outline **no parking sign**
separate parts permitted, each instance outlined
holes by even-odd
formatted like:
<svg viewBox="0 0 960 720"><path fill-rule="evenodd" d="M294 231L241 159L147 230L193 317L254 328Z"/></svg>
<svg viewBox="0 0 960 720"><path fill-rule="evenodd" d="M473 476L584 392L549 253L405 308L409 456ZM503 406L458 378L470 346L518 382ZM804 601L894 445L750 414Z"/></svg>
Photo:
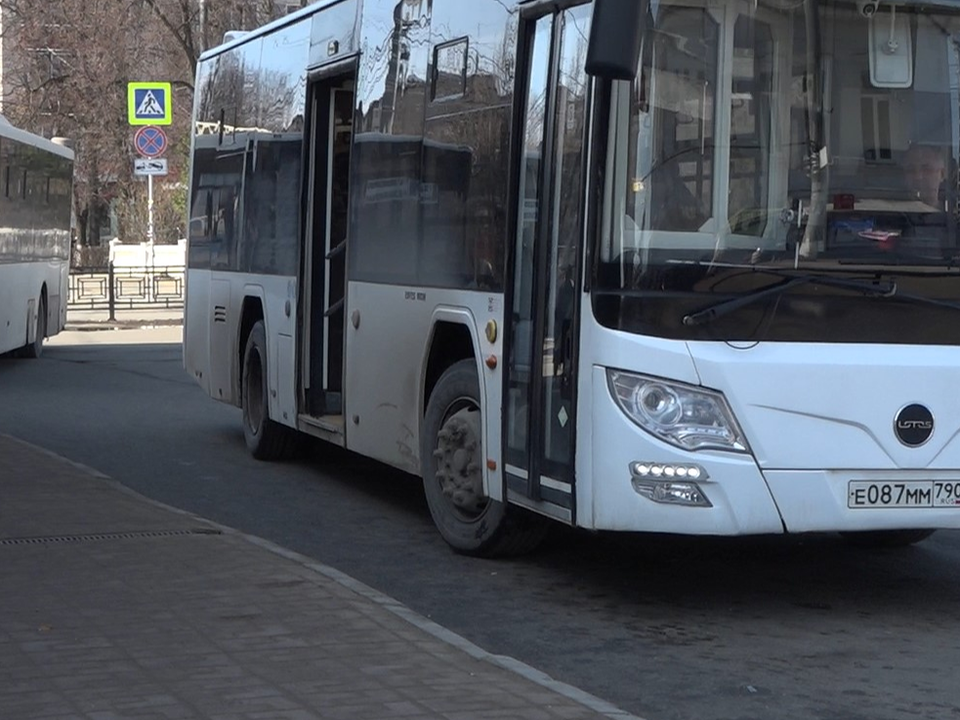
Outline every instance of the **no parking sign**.
<svg viewBox="0 0 960 720"><path fill-rule="evenodd" d="M151 158L157 157L163 154L167 147L167 136L161 128L153 126L146 126L139 129L136 133L134 139L135 148L140 155L144 157Z"/></svg>

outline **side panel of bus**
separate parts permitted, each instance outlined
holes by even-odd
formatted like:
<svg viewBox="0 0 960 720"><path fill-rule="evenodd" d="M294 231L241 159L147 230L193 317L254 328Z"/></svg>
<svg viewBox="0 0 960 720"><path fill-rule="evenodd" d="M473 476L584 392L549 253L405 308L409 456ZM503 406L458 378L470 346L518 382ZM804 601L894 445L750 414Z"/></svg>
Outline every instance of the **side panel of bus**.
<svg viewBox="0 0 960 720"><path fill-rule="evenodd" d="M0 135L0 215L3 219L3 227L0 231L0 353L18 349L34 342L39 326L46 337L57 334L65 327L68 286L73 161L68 151L53 147L50 142L22 131L10 128ZM38 326L38 314L44 312L43 322Z"/></svg>
<svg viewBox="0 0 960 720"><path fill-rule="evenodd" d="M300 258L300 188L304 135L305 93L313 18L307 16L272 32L205 58L198 69L194 119L195 131L192 160L184 355L185 368L213 398L240 406L243 353L251 331L257 322L263 323L267 340L266 354L269 418L291 427L296 427L297 276Z"/></svg>
<svg viewBox="0 0 960 720"><path fill-rule="evenodd" d="M430 347L436 333L455 326L468 336L478 365L481 397L486 408L498 408L502 392L500 367L490 368L482 363L483 358L501 358L502 341L489 342L482 330L490 322L503 325L502 297L477 292L465 297L463 292L454 290L405 288L371 283L350 282L348 304L359 319L358 325L349 324L347 330L347 355L351 360L348 367L345 400L348 448L415 474L420 474L420 421L423 414L422 397L432 378L427 377ZM485 419L484 447L488 458L499 457L501 419L498 412L487 412ZM499 483L489 483L495 498L499 496Z"/></svg>
<svg viewBox="0 0 960 720"><path fill-rule="evenodd" d="M417 474L420 470L420 423L431 386L446 367L468 356L478 362L485 413L484 447L488 458L499 458L502 340L496 331L503 327L504 256L509 223L509 152L513 98L516 15L496 0L473 1L469 9L456 0L436 0L433 4L365 2L361 46L384 49L383 63L361 62L358 76L351 183L344 408L348 448ZM488 475L486 484L495 499L501 496L502 480ZM382 39L385 19L394 27L386 42ZM492 323L494 341L487 340L487 323Z"/></svg>

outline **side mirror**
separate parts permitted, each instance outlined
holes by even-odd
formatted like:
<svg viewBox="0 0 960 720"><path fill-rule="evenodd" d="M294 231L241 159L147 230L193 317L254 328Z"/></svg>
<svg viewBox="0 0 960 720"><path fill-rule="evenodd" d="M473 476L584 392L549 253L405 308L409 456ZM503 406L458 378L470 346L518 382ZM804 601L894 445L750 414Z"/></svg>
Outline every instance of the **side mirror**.
<svg viewBox="0 0 960 720"><path fill-rule="evenodd" d="M914 69L912 39L909 23L909 16L896 13L896 8L892 6L887 13L874 13L868 16L869 48L869 65L871 84L878 88L910 88L913 84Z"/></svg>
<svg viewBox="0 0 960 720"><path fill-rule="evenodd" d="M585 69L588 74L606 79L631 80L636 77L640 51L643 19L646 13L648 0L595 0Z"/></svg>

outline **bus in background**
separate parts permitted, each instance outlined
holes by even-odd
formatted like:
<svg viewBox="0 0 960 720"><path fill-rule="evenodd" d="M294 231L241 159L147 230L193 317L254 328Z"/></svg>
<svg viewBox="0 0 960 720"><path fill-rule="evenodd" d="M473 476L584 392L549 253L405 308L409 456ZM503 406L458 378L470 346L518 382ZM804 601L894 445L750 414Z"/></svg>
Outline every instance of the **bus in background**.
<svg viewBox="0 0 960 720"><path fill-rule="evenodd" d="M321 0L302 10L204 54L196 80L184 359L186 369L212 397L241 407L246 444L257 459L283 458L306 433L420 476L433 519L444 539L458 552L480 555L514 554L536 547L552 520L587 529L717 535L837 532L860 544L908 545L960 522L960 267L957 170L960 149L960 7L951 0L563 0Z"/></svg>
<svg viewBox="0 0 960 720"><path fill-rule="evenodd" d="M41 356L43 340L60 332L65 327L68 296L72 210L73 206L73 151L63 145L13 127L6 119L0 116L0 354L12 352L21 357L36 358Z"/></svg>

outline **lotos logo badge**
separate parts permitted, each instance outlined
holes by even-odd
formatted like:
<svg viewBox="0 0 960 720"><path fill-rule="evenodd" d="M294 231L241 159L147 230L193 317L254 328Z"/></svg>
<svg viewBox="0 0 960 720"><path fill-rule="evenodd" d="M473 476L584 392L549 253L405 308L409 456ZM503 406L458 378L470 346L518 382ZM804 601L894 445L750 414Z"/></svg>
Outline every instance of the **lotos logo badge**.
<svg viewBox="0 0 960 720"><path fill-rule="evenodd" d="M914 403L904 407L897 413L894 423L895 434L900 442L909 447L919 447L928 441L933 434L934 426L934 419L930 410L924 405Z"/></svg>

